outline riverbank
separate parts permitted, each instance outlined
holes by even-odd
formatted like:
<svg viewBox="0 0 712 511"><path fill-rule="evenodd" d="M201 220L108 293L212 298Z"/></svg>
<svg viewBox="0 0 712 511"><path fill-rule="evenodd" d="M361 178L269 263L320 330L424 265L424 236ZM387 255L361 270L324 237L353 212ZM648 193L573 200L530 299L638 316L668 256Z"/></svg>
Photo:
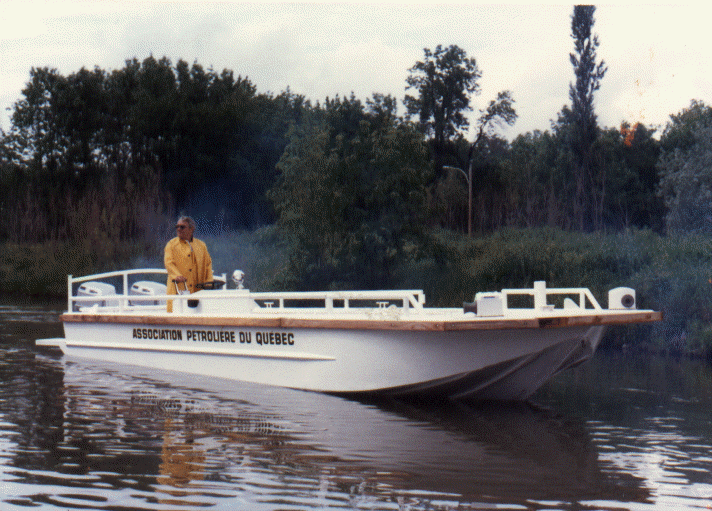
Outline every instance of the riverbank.
<svg viewBox="0 0 712 511"><path fill-rule="evenodd" d="M470 238L447 231L431 231L420 250L414 250L411 258L401 262L394 272L395 287L424 289L430 306L458 306L465 301L471 301L476 292L530 286L536 280L546 280L549 287L588 287L605 307L608 289L624 285L636 289L639 307L664 311L664 322L650 326L610 329L605 345L617 349L641 349L661 353L677 353L708 358L712 353L712 237L696 235L660 236L650 231L631 230L613 234L595 233L584 234L546 229L506 229L485 237ZM140 242L98 247L92 244L52 243L23 246L8 243L0 245L0 289L6 294L64 297L66 290L66 274L83 275L127 267L163 267L162 252L165 239L154 243ZM249 287L255 290L270 290L286 266L288 250L265 231L233 233L218 237L203 236L210 249L216 271L229 273L238 268L246 271ZM332 283L325 282L324 290Z"/></svg>

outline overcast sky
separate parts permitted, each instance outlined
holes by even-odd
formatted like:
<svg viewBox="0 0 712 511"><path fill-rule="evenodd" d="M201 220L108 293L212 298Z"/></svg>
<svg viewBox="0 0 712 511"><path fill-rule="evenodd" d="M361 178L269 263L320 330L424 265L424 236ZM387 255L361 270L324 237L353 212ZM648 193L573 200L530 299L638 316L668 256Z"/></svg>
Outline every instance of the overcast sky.
<svg viewBox="0 0 712 511"><path fill-rule="evenodd" d="M537 129L547 130L563 105L568 104L568 87L574 76L568 54L574 50L570 24L573 5L554 4L531 6L524 4L476 5L466 2L437 3L415 2L289 3L195 2L111 0L72 1L0 0L2 25L0 37L0 127L9 130L9 109L20 97L32 67L51 67L66 75L83 68L122 69L126 59L168 56L174 64L180 59L219 71L226 69L251 80L259 92L282 93L287 87L315 102L339 95L366 99L376 92L403 98L409 68L423 58L423 49L456 44L475 58L482 74L480 95L473 102L474 109L483 108L500 90L511 89L519 119L514 126L501 133L508 138ZM598 5L594 30L599 36L598 57L607 63L608 71L595 97L600 126L619 126L622 121L664 126L670 115L678 112L696 98L712 106L712 58L709 23L712 6L638 4L617 5Z"/></svg>

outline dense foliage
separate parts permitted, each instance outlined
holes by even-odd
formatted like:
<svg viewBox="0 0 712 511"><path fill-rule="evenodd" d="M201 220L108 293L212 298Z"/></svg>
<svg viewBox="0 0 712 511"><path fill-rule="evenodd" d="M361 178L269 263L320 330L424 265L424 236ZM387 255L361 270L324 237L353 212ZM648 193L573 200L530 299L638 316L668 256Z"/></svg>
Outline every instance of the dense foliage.
<svg viewBox="0 0 712 511"><path fill-rule="evenodd" d="M573 200L578 189L575 126L565 107L550 131L526 133L509 142L497 137L496 126L516 120L512 95L505 90L482 111L476 123L476 139L472 144L458 131L446 142L437 142L420 124L397 115L395 99L376 94L364 104L357 97L328 99L316 106L289 91L277 95L257 93L254 84L227 71L219 73L180 61L175 65L151 57L140 63L134 60L118 71L83 70L65 77L52 69L35 69L14 110L12 129L2 136L0 168L3 189L15 192L0 196L0 206L7 221L0 225L1 237L18 243L93 237L97 243L154 237L166 220L182 210L196 215L215 232L271 224L288 225L279 215L294 214L294 195L284 193L291 183L309 179L298 167L323 177L313 194L341 190L357 195L379 183L378 174L418 185L412 192L427 197L424 204L405 201L412 210L392 213L403 205L359 195L360 207L369 217L358 228L380 222L381 212L406 223L424 225L464 231L467 224L467 183L462 174L439 167L433 156L439 151L444 165L466 169L472 165L473 223L476 232L485 233L504 227L556 226L567 229L581 229L580 205ZM587 207L598 228L649 227L660 231L666 223L664 203L676 214L682 214L672 204L682 196L671 183L679 172L671 170L696 147L704 153L698 129L710 107L694 101L689 109L671 117L671 125L657 141L654 129L638 124L600 130L590 149L597 189ZM306 168L324 163L306 160L319 147L331 164L324 168ZM345 232L351 232L357 221L351 218L352 224L341 224ZM390 212L378 210L381 204L391 207ZM659 175L668 177L659 185Z"/></svg>
<svg viewBox="0 0 712 511"><path fill-rule="evenodd" d="M130 60L122 69L110 72L83 69L66 77L49 68L32 69L21 99L15 105L10 132L3 137L2 188L18 191L13 197L2 196L2 211L14 221L2 227L2 235L16 241L62 240L102 232L114 240L132 239L150 232L165 214L180 210L200 209L212 218L219 217L232 228L271 222L275 218L264 194L276 177L275 163L280 159L289 125L309 107L302 98L286 92L279 95L257 94L255 85L227 70L219 73L180 61L174 67L169 60L150 57L141 62Z"/></svg>
<svg viewBox="0 0 712 511"><path fill-rule="evenodd" d="M290 142L277 166L280 176L269 194L274 203L278 218L276 226L294 249L289 256L293 266L285 277L282 287L291 288L299 284L307 288L320 288L326 283L336 287L376 288L390 285L394 268L410 247L417 245L422 237L422 228L426 215L426 185L430 178L430 166L424 139L412 124L399 120L395 114L395 101L389 97L376 96L365 109L356 98L327 101L324 110L309 123L292 130Z"/></svg>
<svg viewBox="0 0 712 511"><path fill-rule="evenodd" d="M424 48L424 61L418 62L410 69L410 73L406 80L407 85L406 89L415 89L417 96L406 94L404 101L408 119L417 118L422 131L431 139L437 157L445 149L445 145L454 139L463 135L470 124L466 113L472 110L470 103L471 94L479 94L480 88L478 80L482 76L474 58L468 58L464 50L454 45L444 48L439 44L434 52Z"/></svg>
<svg viewBox="0 0 712 511"><path fill-rule="evenodd" d="M663 139L663 151L658 162L658 168L660 172L660 194L664 198L667 209L666 223L669 231L712 232L712 109L698 101L693 101L690 107L679 114L671 116L671 121L666 128Z"/></svg>

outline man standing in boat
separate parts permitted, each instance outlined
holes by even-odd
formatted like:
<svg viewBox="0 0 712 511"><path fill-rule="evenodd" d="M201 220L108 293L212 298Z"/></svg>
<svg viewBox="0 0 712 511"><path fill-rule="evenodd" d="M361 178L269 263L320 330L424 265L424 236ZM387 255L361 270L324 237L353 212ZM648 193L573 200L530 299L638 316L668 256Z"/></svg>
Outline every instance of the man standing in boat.
<svg viewBox="0 0 712 511"><path fill-rule="evenodd" d="M213 278L212 261L205 243L193 237L196 225L194 220L187 216L182 216L177 220L176 227L177 236L167 243L164 253L164 263L168 273L167 286L167 294L177 294L176 285L181 289L186 289L191 293L195 292L199 283L211 282ZM172 300L168 300L167 308L168 312L172 312Z"/></svg>

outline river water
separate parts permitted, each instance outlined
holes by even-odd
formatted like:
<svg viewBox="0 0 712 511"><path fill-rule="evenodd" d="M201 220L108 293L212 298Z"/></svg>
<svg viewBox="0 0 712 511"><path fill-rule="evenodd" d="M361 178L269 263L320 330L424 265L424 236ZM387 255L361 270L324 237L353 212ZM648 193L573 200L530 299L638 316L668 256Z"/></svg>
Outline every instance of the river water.
<svg viewBox="0 0 712 511"><path fill-rule="evenodd" d="M33 509L160 510L308 510L317 509L388 510L695 510L712 508L712 368L705 362L597 353L591 362L558 377L525 404L429 404L395 401L363 402L310 393L66 360L55 352L34 346L34 339L63 335L57 319L64 303L0 303L0 511Z"/></svg>

